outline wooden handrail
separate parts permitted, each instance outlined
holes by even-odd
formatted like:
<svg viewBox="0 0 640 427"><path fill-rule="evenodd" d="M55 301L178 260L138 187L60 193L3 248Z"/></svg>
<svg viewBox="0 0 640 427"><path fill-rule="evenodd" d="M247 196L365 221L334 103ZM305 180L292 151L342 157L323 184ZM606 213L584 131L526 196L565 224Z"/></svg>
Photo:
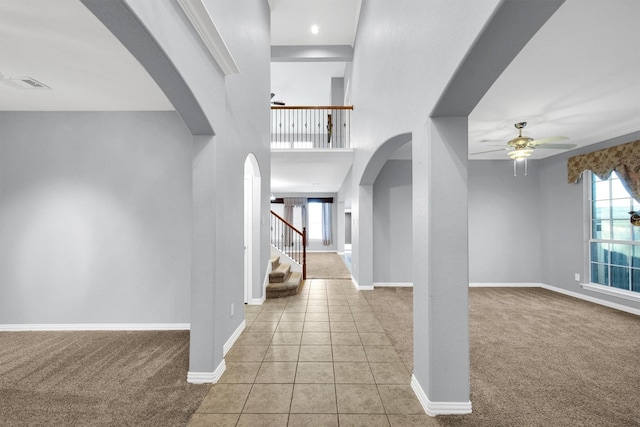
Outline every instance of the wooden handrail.
<svg viewBox="0 0 640 427"><path fill-rule="evenodd" d="M298 233L300 236L304 236L304 233L300 231L295 227L279 215L272 210L271 213L273 215L279 219L283 222L290 228L294 231Z"/></svg>
<svg viewBox="0 0 640 427"><path fill-rule="evenodd" d="M320 109L335 110L353 110L353 106L286 106L272 105L271 108L273 110L297 110L295 109L302 110Z"/></svg>

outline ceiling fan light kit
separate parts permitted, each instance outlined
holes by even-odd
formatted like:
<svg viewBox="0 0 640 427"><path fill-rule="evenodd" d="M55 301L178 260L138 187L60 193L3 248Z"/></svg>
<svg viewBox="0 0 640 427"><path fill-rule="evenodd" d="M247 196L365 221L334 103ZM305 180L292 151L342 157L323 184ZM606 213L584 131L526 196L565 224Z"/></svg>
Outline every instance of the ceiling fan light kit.
<svg viewBox="0 0 640 427"><path fill-rule="evenodd" d="M562 136L558 136L535 140L532 138L522 135L522 129L527 126L527 122L518 122L513 125L519 131L518 136L508 141L506 149L509 150L507 154L514 162L514 176L517 176L517 162L524 162L525 175L527 175L528 169L527 160L533 153L536 148L553 149L570 149L575 147L575 144L548 144L551 142L569 138ZM488 151L474 154L483 154L495 151L502 151L502 149ZM489 142L485 140L480 142Z"/></svg>

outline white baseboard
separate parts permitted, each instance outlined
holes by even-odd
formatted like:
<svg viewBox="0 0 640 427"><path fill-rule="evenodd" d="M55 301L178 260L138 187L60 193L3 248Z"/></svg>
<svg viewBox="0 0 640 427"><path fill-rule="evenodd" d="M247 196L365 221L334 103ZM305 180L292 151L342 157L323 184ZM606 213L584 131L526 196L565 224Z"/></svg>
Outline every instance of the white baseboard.
<svg viewBox="0 0 640 427"><path fill-rule="evenodd" d="M228 340L227 340L223 346L223 356L225 356L237 340L245 328L246 326L246 320L243 319L241 323Z"/></svg>
<svg viewBox="0 0 640 427"><path fill-rule="evenodd" d="M226 364L224 358L214 372L193 372L189 371L187 375L187 382L193 384L204 384L209 383L213 384L217 383L222 375L226 369Z"/></svg>
<svg viewBox="0 0 640 427"><path fill-rule="evenodd" d="M544 284L541 284L541 287L545 289L587 301L625 312L640 316L640 309L638 309L593 297L579 293L548 285Z"/></svg>
<svg viewBox="0 0 640 427"><path fill-rule="evenodd" d="M122 324L118 323L112 324L99 324L94 324L0 324L0 331L161 331L168 330L190 330L190 323L144 323Z"/></svg>
<svg viewBox="0 0 640 427"><path fill-rule="evenodd" d="M373 284L374 288L377 287L413 287L413 283L411 282L374 282Z"/></svg>
<svg viewBox="0 0 640 427"><path fill-rule="evenodd" d="M472 282L474 283L469 283L469 287L541 287L543 283L527 282L501 283L488 282Z"/></svg>
<svg viewBox="0 0 640 427"><path fill-rule="evenodd" d="M434 402L430 401L423 389L414 375L412 375L411 382L411 386L423 408L427 414L433 417L440 415L469 414L472 412L472 405L470 401L464 402Z"/></svg>
<svg viewBox="0 0 640 427"><path fill-rule="evenodd" d="M246 304L251 305L262 305L266 300L266 294L261 297L263 298L256 299L252 299Z"/></svg>
<svg viewBox="0 0 640 427"><path fill-rule="evenodd" d="M469 287L538 287L562 294L587 301L636 315L640 315L640 309L635 308L593 297L580 293L549 285L542 283L527 283L523 282L521 283L469 283Z"/></svg>

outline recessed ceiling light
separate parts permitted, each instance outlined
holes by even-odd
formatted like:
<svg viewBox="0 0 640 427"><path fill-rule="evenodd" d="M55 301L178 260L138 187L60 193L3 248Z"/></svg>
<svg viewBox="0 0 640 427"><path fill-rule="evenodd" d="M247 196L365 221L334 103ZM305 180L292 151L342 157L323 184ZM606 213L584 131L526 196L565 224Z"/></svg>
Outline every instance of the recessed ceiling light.
<svg viewBox="0 0 640 427"><path fill-rule="evenodd" d="M313 34L317 34L319 33L319 29L318 25L315 25L315 24L311 26L311 31Z"/></svg>

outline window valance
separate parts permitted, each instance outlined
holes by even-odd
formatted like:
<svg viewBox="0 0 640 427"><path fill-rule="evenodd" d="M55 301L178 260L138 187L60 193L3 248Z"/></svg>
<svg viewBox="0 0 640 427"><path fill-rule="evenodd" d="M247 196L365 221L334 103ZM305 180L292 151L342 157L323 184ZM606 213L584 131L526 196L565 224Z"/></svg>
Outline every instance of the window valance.
<svg viewBox="0 0 640 427"><path fill-rule="evenodd" d="M569 183L576 183L582 171L589 170L601 179L607 179L612 171L616 171L624 186L633 198L640 201L640 140L585 154L572 157L568 159L568 179Z"/></svg>

